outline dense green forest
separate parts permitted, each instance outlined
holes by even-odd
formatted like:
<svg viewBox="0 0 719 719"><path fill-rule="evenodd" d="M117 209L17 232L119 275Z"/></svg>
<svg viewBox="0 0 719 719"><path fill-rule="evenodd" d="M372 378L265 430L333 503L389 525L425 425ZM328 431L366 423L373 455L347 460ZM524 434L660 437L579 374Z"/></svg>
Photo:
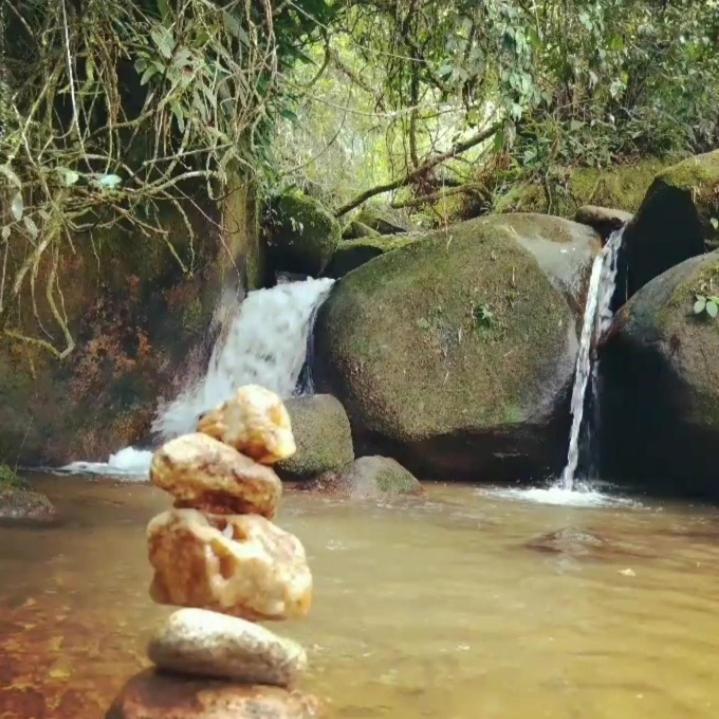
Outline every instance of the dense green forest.
<svg viewBox="0 0 719 719"><path fill-rule="evenodd" d="M574 168L600 168L708 150L719 140L719 3L715 0L457 0L377 0L370 2L319 0L134 0L120 4L91 0L3 0L1 21L4 30L0 52L0 190L3 196L0 249L0 326L6 335L40 344L63 356L74 347L63 307L61 258L83 230L97 243L112 224L130 225L152 242L165 242L185 271L192 272L192 259L175 252L157 207L171 202L183 216L198 190L217 202L232 176L251 177L265 196L295 185L321 199L341 218L372 197L419 213L428 224L492 210L527 183L541 191L544 208L556 212L569 192ZM31 336L24 335L16 318L21 296L29 291L47 298L52 325ZM39 272L43 258L51 269Z"/></svg>

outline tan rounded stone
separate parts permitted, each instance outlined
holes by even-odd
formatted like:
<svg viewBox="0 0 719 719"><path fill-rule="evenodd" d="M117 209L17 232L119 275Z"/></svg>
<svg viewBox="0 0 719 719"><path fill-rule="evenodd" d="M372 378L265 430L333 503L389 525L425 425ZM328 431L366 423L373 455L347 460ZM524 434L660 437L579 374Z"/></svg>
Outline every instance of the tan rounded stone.
<svg viewBox="0 0 719 719"><path fill-rule="evenodd" d="M271 686L242 684L205 678L196 678L145 670L129 680L113 703L106 715L106 719L315 719L323 714L321 702L314 696Z"/></svg>
<svg viewBox="0 0 719 719"><path fill-rule="evenodd" d="M271 464L291 456L296 450L289 416L283 403L275 393L257 385L247 385L238 389L234 397L219 408L203 415L198 424L198 430L233 447L244 454L264 464Z"/></svg>
<svg viewBox="0 0 719 719"><path fill-rule="evenodd" d="M205 434L193 433L172 440L163 445L154 455L150 472L151 479L156 485L172 494L176 499L175 506L196 508L211 514L233 514L252 513L271 518L275 515L282 489L281 482L273 470L241 454L233 448Z"/></svg>
<svg viewBox="0 0 719 719"><path fill-rule="evenodd" d="M205 515L194 509L174 509L159 515L150 521L148 528L149 560L156 571L150 593L158 603L204 608L253 620L264 619L280 619L305 616L311 605L312 579L303 546L297 538L258 515Z"/></svg>
<svg viewBox="0 0 719 719"><path fill-rule="evenodd" d="M148 656L152 662L162 669L194 675L238 680L250 683L286 686L292 685L307 666L307 658L304 649L294 641L278 636L259 624L204 609L186 608L172 613L148 644Z"/></svg>

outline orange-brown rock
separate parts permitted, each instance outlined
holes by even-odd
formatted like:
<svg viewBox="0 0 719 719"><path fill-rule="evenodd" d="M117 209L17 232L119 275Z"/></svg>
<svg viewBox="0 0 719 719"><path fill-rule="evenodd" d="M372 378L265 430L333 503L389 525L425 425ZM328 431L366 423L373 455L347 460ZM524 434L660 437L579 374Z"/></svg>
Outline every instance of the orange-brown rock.
<svg viewBox="0 0 719 719"><path fill-rule="evenodd" d="M130 679L113 703L105 719L314 719L322 715L322 705L316 697L272 686L240 684L226 681L159 673L152 670L146 670Z"/></svg>
<svg viewBox="0 0 719 719"><path fill-rule="evenodd" d="M296 450L289 416L283 403L275 393L256 385L247 385L238 389L234 397L219 408L203 415L198 424L198 430L231 446L246 455L264 464L271 464L291 456Z"/></svg>
<svg viewBox="0 0 719 719"><path fill-rule="evenodd" d="M208 609L252 620L267 619L282 619L305 616L311 605L312 578L301 541L259 515L204 515L195 509L175 509L156 516L148 525L149 558L155 572L150 594L159 603Z"/></svg>
<svg viewBox="0 0 719 719"><path fill-rule="evenodd" d="M193 433L172 440L163 445L154 455L150 472L151 479L156 485L172 494L176 500L175 506L196 508L211 514L235 514L252 513L271 518L275 515L282 489L281 482L273 470L243 455L233 448L205 434Z"/></svg>

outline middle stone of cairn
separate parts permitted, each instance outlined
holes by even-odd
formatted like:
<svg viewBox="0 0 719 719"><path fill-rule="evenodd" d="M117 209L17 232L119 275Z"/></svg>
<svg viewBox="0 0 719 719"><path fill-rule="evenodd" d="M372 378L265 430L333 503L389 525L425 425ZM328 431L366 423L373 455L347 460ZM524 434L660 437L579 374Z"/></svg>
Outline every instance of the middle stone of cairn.
<svg viewBox="0 0 719 719"><path fill-rule="evenodd" d="M175 497L174 508L153 518L147 527L149 558L155 571L150 593L155 602L193 608L174 612L150 643L147 654L160 669L253 683L289 686L307 665L306 653L299 645L251 622L302 617L310 611L312 591L312 578L301 541L273 524L283 485L270 465L296 452L288 414L277 395L253 384L239 389L232 400L201 418L196 432L169 441L155 453L151 467L151 481Z"/></svg>

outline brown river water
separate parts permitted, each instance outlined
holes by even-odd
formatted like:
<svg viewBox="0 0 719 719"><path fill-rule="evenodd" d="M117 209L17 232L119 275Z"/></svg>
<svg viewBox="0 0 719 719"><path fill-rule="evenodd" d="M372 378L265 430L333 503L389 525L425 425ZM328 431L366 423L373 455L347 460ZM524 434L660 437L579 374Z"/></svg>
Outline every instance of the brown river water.
<svg viewBox="0 0 719 719"><path fill-rule="evenodd" d="M326 699L330 718L545 719L716 719L719 715L719 508L666 502L596 508L551 506L495 496L471 487L433 485L422 499L398 501L385 505L351 503L288 491L278 522L305 542L315 579L315 605L307 621L275 624L270 628L301 641L308 649L312 666L301 687ZM151 630L171 609L154 605L147 595L150 572L145 553L144 528L149 517L168 506L168 499L149 485L42 476L33 481L55 501L66 521L55 529L0 528L0 719L94 719L101 716L125 680L148 663L142 650Z"/></svg>

